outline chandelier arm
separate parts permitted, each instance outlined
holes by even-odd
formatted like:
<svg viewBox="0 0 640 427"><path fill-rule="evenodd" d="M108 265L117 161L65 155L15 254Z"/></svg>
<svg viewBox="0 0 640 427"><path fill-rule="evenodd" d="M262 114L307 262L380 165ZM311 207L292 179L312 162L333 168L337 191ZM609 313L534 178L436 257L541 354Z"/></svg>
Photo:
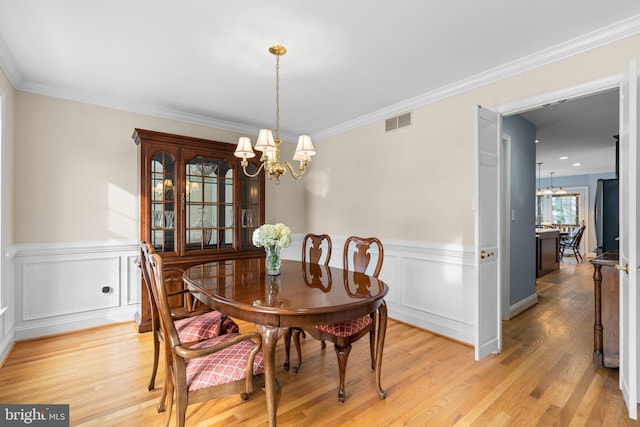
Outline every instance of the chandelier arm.
<svg viewBox="0 0 640 427"><path fill-rule="evenodd" d="M243 171L245 175L251 178L253 178L259 175L263 168L264 170L265 163L262 163L258 169L254 174L249 173L246 168L248 165L248 161L246 164L242 164Z"/></svg>
<svg viewBox="0 0 640 427"><path fill-rule="evenodd" d="M304 174L306 170L307 169L299 169L299 173L298 173L295 171L293 166L289 162L285 162L283 165L287 167L291 173L292 177L297 180L299 180Z"/></svg>

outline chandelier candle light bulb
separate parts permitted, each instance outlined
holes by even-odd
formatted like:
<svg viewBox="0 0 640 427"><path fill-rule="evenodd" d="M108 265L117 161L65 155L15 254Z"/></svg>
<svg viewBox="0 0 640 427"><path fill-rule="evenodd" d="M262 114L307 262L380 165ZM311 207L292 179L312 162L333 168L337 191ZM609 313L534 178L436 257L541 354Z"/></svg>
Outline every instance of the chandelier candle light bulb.
<svg viewBox="0 0 640 427"><path fill-rule="evenodd" d="M276 108L275 139L270 129L260 129L256 145L252 148L250 138L245 136L240 137L235 151L234 156L242 159L241 165L245 174L250 177L256 177L263 169L270 179L275 178L276 184L279 184L279 179L281 175L285 174L288 169L295 180L300 179L304 174L312 156L316 154L310 135L300 135L293 158L294 161L299 161L299 166L297 172L290 162L280 163L280 152L279 117L280 113L279 98L279 58L287 52L285 46L274 45L269 48L269 52L276 56ZM247 171L248 159L255 157L254 149L263 153L260 159L262 163L257 171L252 174Z"/></svg>

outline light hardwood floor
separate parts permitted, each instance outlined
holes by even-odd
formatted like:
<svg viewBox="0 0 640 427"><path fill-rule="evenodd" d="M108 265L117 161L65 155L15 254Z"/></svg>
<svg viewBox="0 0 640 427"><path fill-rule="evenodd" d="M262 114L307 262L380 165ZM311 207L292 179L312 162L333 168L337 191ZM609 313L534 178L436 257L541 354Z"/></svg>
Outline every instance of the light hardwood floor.
<svg viewBox="0 0 640 427"><path fill-rule="evenodd" d="M284 388L277 415L279 425L294 426L358 425L369 426L515 426L637 425L628 418L618 386L618 371L598 368L592 364L593 315L592 266L588 263L564 262L561 271L544 276L538 283L539 304L504 325L504 352L475 362L472 348L398 322L389 321L381 381L389 396L383 401L376 396L374 375L370 369L367 339L354 344L347 368L347 401L341 405L337 400L338 369L334 349L321 350L319 342L309 338L303 341L303 364L298 375L280 372L278 376ZM17 343L0 371L0 403L70 404L71 426L160 426L163 418L155 409L163 377L161 368L156 390L149 392L146 387L150 371L152 341L150 335L136 333L132 322ZM187 426L267 425L265 395L260 389L245 403L235 396L192 406L187 410ZM283 345L278 343L278 362L281 366ZM254 326L240 321L242 330L253 330Z"/></svg>

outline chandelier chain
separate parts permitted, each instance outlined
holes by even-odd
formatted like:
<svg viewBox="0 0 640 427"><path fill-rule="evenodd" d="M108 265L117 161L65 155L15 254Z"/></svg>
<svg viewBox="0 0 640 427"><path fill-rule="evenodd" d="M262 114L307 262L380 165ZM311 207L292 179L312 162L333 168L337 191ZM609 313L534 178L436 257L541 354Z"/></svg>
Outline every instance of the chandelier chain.
<svg viewBox="0 0 640 427"><path fill-rule="evenodd" d="M279 63L280 55L276 55L276 124L275 128L276 134L276 140L280 142L279 133L279 118L280 114L279 99Z"/></svg>

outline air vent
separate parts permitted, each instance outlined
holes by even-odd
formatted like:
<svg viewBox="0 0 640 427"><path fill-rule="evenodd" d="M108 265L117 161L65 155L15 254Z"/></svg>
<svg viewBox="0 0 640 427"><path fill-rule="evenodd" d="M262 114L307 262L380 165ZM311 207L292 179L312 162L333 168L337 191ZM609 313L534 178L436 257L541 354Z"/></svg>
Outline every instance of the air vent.
<svg viewBox="0 0 640 427"><path fill-rule="evenodd" d="M411 125L411 112L409 112L390 118L386 119L385 124L385 131L388 132L393 130Z"/></svg>

